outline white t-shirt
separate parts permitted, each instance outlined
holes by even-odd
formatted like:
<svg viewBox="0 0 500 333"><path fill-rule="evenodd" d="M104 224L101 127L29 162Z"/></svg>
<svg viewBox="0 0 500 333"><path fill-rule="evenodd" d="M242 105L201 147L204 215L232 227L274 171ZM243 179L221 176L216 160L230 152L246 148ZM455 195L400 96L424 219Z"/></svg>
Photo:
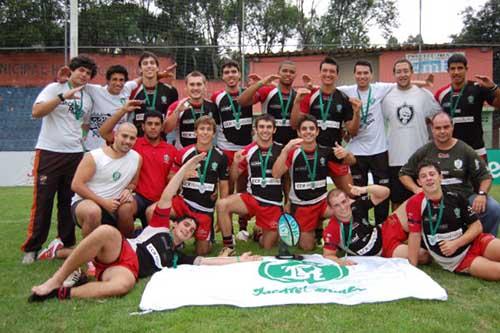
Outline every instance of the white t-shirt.
<svg viewBox="0 0 500 333"><path fill-rule="evenodd" d="M358 134L350 140L346 148L355 155L360 156L370 156L384 152L388 150L387 139L385 134L384 121L381 107L382 99L397 85L394 83L385 83L379 82L370 84L371 92L369 108L365 124L361 118ZM350 97L361 99L365 111L368 104L368 97L370 93L369 88L365 91L359 91L357 85L351 85L347 86L336 87Z"/></svg>
<svg viewBox="0 0 500 333"><path fill-rule="evenodd" d="M89 117L89 131L84 141L84 145L87 150L97 149L105 144L105 140L99 135L99 130L103 123L122 107L129 98L132 91L138 87L135 81L128 81L122 90L118 95L114 95L110 94L106 86L91 84L86 85L85 89L92 99L94 104ZM127 116L126 115L118 122L117 126L127 120Z"/></svg>
<svg viewBox="0 0 500 333"><path fill-rule="evenodd" d="M42 118L42 124L37 143L35 148L54 152L67 153L75 153L84 151L82 144L82 123L87 121L93 103L92 100L84 89L76 95L81 99L67 100L63 101L52 111ZM55 98L61 93L64 93L70 89L68 84L52 83L44 88L37 97L34 104L46 102ZM78 111L81 105L81 111Z"/></svg>
<svg viewBox="0 0 500 333"><path fill-rule="evenodd" d="M388 122L389 162L389 166L400 166L404 165L415 151L429 141L429 134L426 119L431 117L441 109L440 105L436 102L430 91L413 86L407 90L401 90L397 88L391 90L383 100L382 107L384 117Z"/></svg>
<svg viewBox="0 0 500 333"><path fill-rule="evenodd" d="M129 185L136 173L140 157L136 151L131 150L124 156L118 159L114 159L105 154L102 148L98 148L89 152L92 156L95 163L95 172L92 178L86 184L91 191L97 195L105 199L119 198L122 191ZM75 193L72 199L72 204L83 198Z"/></svg>

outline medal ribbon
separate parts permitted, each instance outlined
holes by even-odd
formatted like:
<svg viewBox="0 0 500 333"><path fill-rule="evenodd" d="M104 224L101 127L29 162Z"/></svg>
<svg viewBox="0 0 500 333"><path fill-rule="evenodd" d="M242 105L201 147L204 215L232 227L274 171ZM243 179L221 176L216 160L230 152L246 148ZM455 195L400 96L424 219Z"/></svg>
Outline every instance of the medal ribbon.
<svg viewBox="0 0 500 333"><path fill-rule="evenodd" d="M316 147L314 154L314 158L312 170L310 165L306 154L303 148L301 148L301 153L306 163L306 165L308 172L308 176L310 180L311 181L315 181L316 177L317 166L318 156L318 148Z"/></svg>
<svg viewBox="0 0 500 333"><path fill-rule="evenodd" d="M264 160L261 153L261 149L258 150L258 155L260 162L260 166L262 178L262 184L266 185L266 178L267 174L266 173L268 164L270 157L273 154L271 153L272 147L272 143L271 145L267 151L267 153L265 158Z"/></svg>
<svg viewBox="0 0 500 333"><path fill-rule="evenodd" d="M438 215L437 216L436 224L434 224L434 221L432 215L432 204L431 206L430 201L431 200L427 201L427 206L429 222L431 234L434 237L442 221L442 219L444 208L444 202L443 198L441 198Z"/></svg>
<svg viewBox="0 0 500 333"><path fill-rule="evenodd" d="M464 84L455 100L454 104L453 101L453 96L454 94L453 89L451 86L450 103L450 112L452 119L455 115L456 109L458 105L460 99L464 91L466 84Z"/></svg>
<svg viewBox="0 0 500 333"><path fill-rule="evenodd" d="M320 108L321 118L323 122L326 122L327 120L328 113L331 107L331 105L333 98L333 93L329 95L327 105L325 110L323 102L323 94L321 90L320 91L319 95L319 100Z"/></svg>
<svg viewBox="0 0 500 333"><path fill-rule="evenodd" d="M199 117L196 116L196 111L195 113L194 108L190 102L191 108L190 108L192 116L194 121L196 121ZM204 113L204 103L202 103L201 108L200 118Z"/></svg>
<svg viewBox="0 0 500 333"><path fill-rule="evenodd" d="M363 106L361 110L361 119L363 124L366 124L369 111L369 109L371 101L371 92L372 94L371 84L369 87L368 97L366 105L366 107ZM357 95L360 100L362 100L361 96L360 95L359 90L357 90Z"/></svg>
<svg viewBox="0 0 500 333"><path fill-rule="evenodd" d="M232 96L229 92L225 92L227 93L231 108L234 119L235 119L236 125L238 128L240 121L241 111L241 107L238 103L238 108L235 107ZM239 87L238 97L239 97L242 91L241 87L240 89Z"/></svg>
<svg viewBox="0 0 500 333"><path fill-rule="evenodd" d="M286 106L284 106L283 97L280 87L278 85L277 91L278 89L278 95L280 103L281 109L281 115L283 120L286 120L288 116L292 98L293 98L293 89L291 89L289 95Z"/></svg>
<svg viewBox="0 0 500 333"><path fill-rule="evenodd" d="M146 88L143 83L143 90L144 90L146 106L151 108L155 108L157 96L158 90L158 83L155 87L155 91L154 92L152 103L150 102L148 93L147 92Z"/></svg>
<svg viewBox="0 0 500 333"><path fill-rule="evenodd" d="M81 96L79 104L78 106L78 99L73 99L72 102L73 108L75 111L74 113L76 120L79 120L83 113L83 99L84 95L83 90L80 90ZM68 86L70 90L74 88L73 87L69 80L68 82Z"/></svg>
<svg viewBox="0 0 500 333"><path fill-rule="evenodd" d="M352 239L353 219L353 217L351 216L349 224L349 229L347 239L347 241L346 242L344 227L342 222L340 222L340 229L342 237L342 244L346 253L346 257L347 255L347 250L349 247L351 243Z"/></svg>
<svg viewBox="0 0 500 333"><path fill-rule="evenodd" d="M209 151L205 160L205 162L202 174L200 171L200 167L197 168L198 177L201 185L203 186L204 185L209 164L213 149L212 147ZM198 152L197 153L198 155Z"/></svg>

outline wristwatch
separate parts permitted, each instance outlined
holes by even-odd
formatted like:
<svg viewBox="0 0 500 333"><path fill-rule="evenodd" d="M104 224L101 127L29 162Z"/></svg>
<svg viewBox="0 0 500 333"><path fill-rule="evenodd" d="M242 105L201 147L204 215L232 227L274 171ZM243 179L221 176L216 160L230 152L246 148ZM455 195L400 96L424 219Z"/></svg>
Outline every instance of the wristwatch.
<svg viewBox="0 0 500 333"><path fill-rule="evenodd" d="M60 100L62 102L66 101L65 100L63 93L58 94L57 96Z"/></svg>
<svg viewBox="0 0 500 333"><path fill-rule="evenodd" d="M482 195L487 196L487 193L484 191L478 191L478 195Z"/></svg>

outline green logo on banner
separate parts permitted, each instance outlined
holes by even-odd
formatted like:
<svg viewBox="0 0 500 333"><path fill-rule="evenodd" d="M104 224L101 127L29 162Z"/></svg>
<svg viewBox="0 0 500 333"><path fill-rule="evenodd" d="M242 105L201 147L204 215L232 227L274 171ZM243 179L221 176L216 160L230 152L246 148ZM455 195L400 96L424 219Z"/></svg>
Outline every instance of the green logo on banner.
<svg viewBox="0 0 500 333"><path fill-rule="evenodd" d="M491 174L493 178L493 184L500 184L500 150L496 149L488 149L487 152L488 162L489 160L488 166Z"/></svg>
<svg viewBox="0 0 500 333"><path fill-rule="evenodd" d="M349 272L347 267L340 266L335 263L323 264L314 262L290 260L285 262L281 261L278 262L274 261L262 262L259 267L259 275L264 278L285 283L289 283L306 282L310 284L332 280L342 279L348 276Z"/></svg>

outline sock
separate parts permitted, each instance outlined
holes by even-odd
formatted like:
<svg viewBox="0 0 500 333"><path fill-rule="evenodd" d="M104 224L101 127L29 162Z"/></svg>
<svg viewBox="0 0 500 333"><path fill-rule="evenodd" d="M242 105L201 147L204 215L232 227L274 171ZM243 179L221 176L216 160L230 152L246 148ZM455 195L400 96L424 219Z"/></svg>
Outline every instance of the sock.
<svg viewBox="0 0 500 333"><path fill-rule="evenodd" d="M254 230L253 239L254 241L258 243L260 242L260 238L262 237L263 233L261 230Z"/></svg>
<svg viewBox="0 0 500 333"><path fill-rule="evenodd" d="M232 234L231 236L223 236L223 243L224 247L233 248L234 248L233 238Z"/></svg>
<svg viewBox="0 0 500 333"><path fill-rule="evenodd" d="M238 221L239 225L239 229L240 231L245 230L246 232L248 224L248 219L240 217Z"/></svg>

